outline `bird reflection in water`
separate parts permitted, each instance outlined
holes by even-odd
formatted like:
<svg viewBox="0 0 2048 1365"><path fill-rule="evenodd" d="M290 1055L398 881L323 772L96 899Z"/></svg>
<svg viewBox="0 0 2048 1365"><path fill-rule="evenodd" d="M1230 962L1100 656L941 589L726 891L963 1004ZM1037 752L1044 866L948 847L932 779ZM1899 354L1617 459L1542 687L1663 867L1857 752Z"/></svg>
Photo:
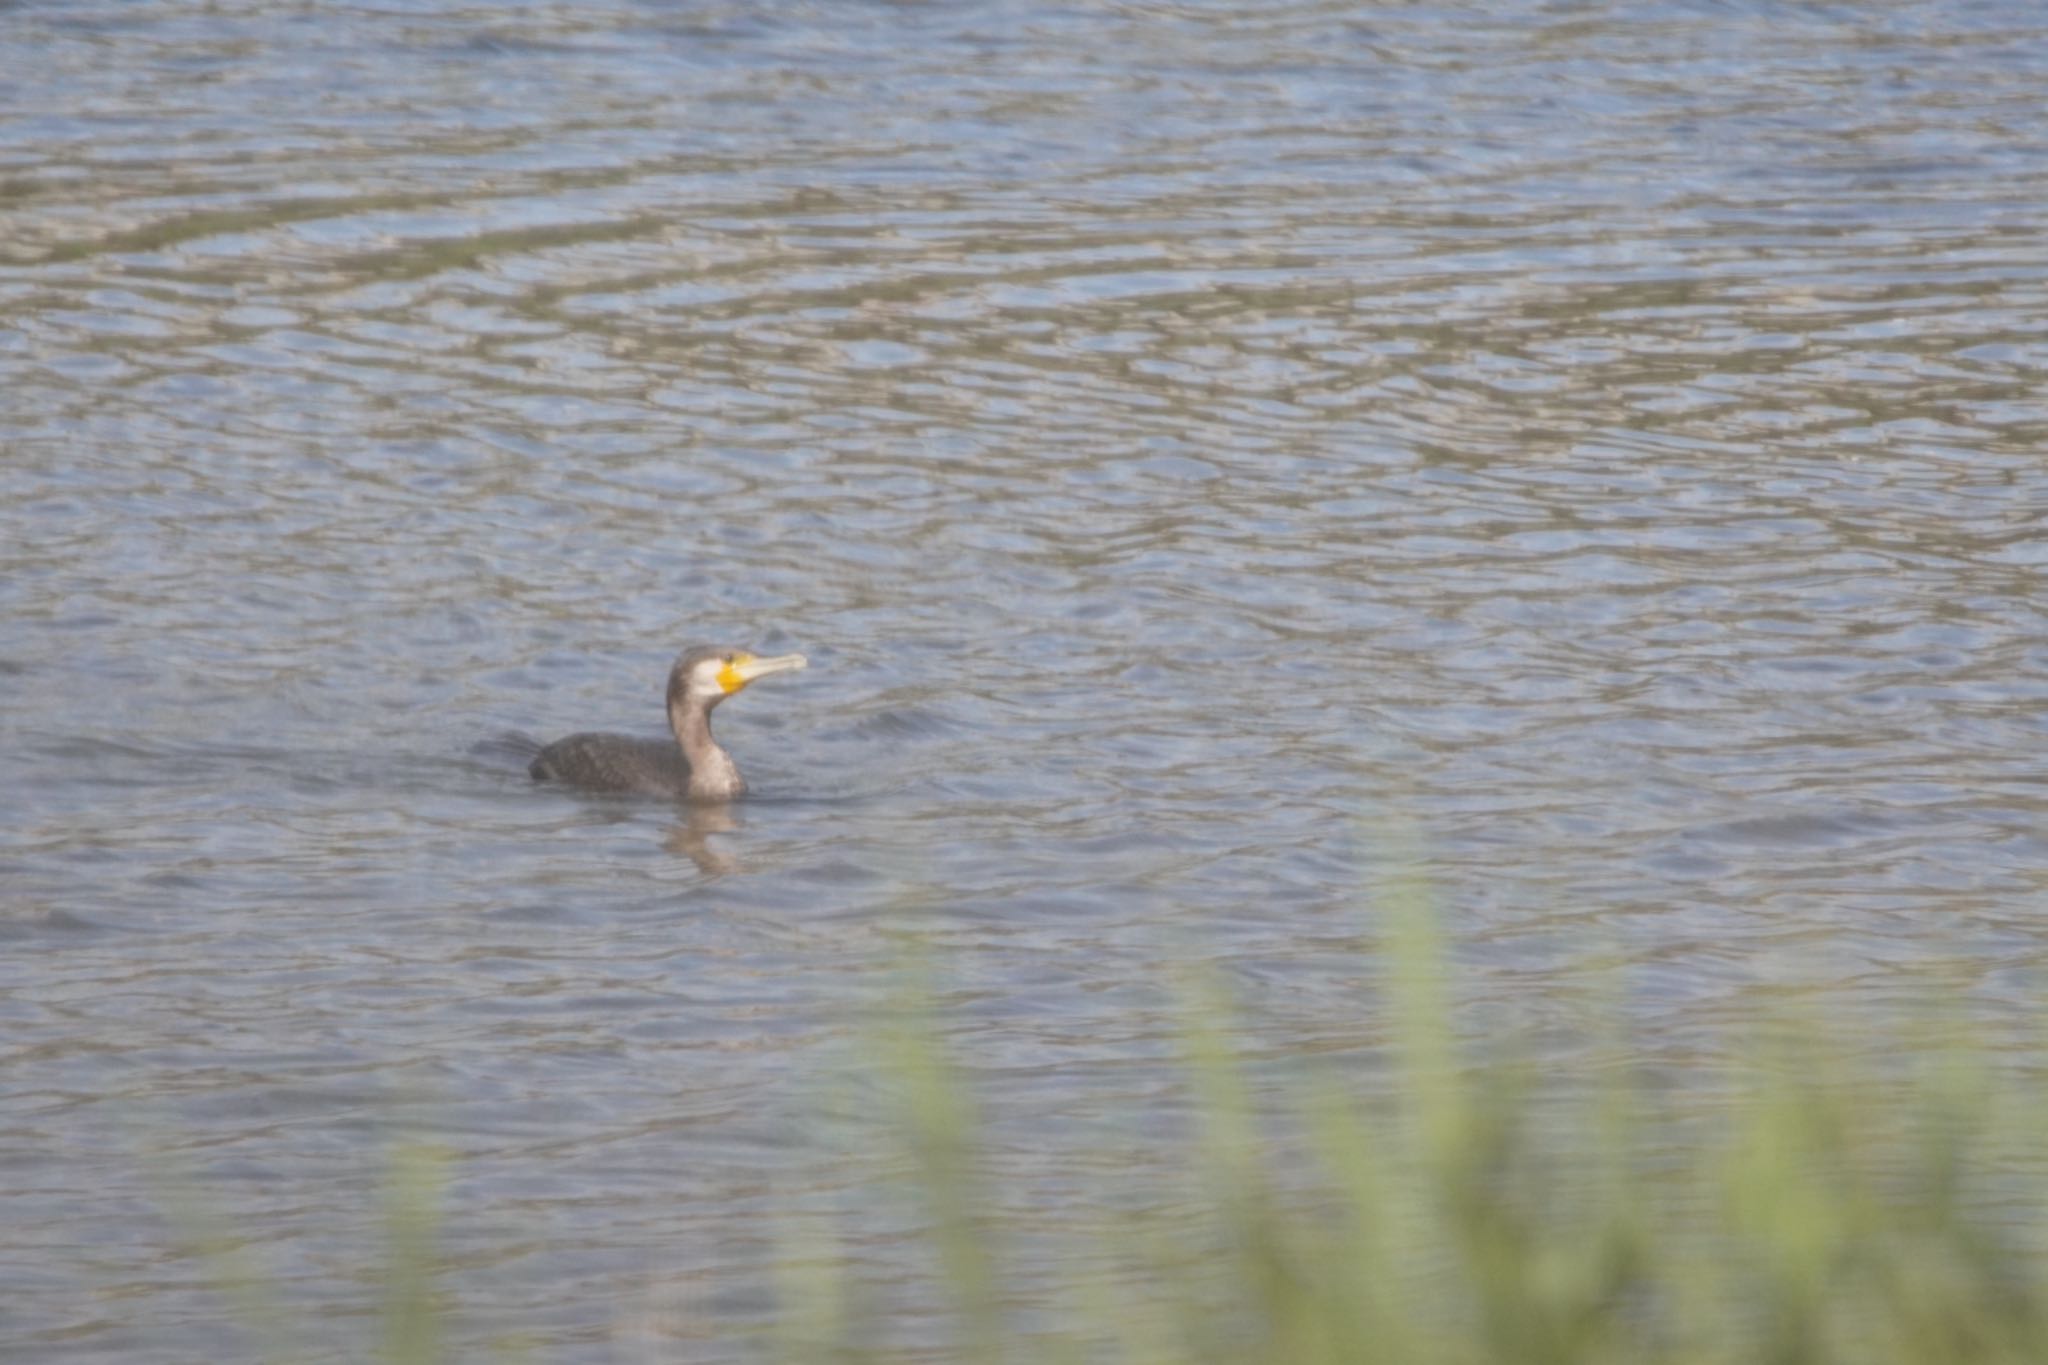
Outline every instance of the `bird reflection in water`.
<svg viewBox="0 0 2048 1365"><path fill-rule="evenodd" d="M664 847L671 854L689 858L705 876L718 876L738 871L741 865L739 859L712 843L711 836L728 833L740 828L742 822L733 806L722 803L691 802L683 808L683 820L672 828L664 839Z"/></svg>

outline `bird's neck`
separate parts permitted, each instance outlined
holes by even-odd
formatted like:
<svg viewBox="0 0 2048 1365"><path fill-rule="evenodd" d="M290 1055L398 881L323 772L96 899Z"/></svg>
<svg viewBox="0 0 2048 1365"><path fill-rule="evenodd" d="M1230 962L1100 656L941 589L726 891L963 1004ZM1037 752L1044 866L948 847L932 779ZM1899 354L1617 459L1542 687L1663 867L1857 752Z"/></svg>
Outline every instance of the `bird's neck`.
<svg viewBox="0 0 2048 1365"><path fill-rule="evenodd" d="M744 794L745 785L731 757L711 736L708 707L693 705L685 699L670 705L670 723L690 770L688 789L690 797L697 800L728 800Z"/></svg>

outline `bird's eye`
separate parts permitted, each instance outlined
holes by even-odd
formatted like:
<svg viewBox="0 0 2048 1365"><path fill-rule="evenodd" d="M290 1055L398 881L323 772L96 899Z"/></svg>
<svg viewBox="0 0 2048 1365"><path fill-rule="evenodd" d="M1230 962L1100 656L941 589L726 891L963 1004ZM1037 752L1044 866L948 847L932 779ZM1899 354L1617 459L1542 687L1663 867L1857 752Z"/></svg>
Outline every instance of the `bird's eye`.
<svg viewBox="0 0 2048 1365"><path fill-rule="evenodd" d="M734 664L735 656L730 653L723 655L723 662L728 665Z"/></svg>

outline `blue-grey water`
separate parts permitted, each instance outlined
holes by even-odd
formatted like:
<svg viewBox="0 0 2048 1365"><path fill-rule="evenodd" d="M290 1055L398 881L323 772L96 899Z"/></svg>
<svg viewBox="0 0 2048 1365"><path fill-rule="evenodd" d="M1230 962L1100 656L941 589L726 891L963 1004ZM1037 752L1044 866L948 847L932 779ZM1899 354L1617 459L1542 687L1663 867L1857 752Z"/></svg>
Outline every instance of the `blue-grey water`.
<svg viewBox="0 0 2048 1365"><path fill-rule="evenodd" d="M437 1143L451 1348L554 1360L751 1359L790 1210L861 1207L860 1109L875 1006L915 961L939 983L941 1030L988 1100L994 1169L1043 1231L1092 1214L1062 1151L1113 1146L1173 1105L1177 979L1215 963L1273 1054L1367 1055L1386 1031L1370 972L1389 868L1419 861L1488 1029L1543 1038L1585 959L1620 961L1634 1036L1648 1055L1691 1058L1785 991L1880 1013L1937 980L1997 1026L2039 1007L2048 879L2048 18L2032 0L1939 4L812 3L234 3L29 0L0 7L0 1356L47 1361L224 1360L264 1354L266 1310L312 1359L360 1359L378 1343L392 1167L415 1138ZM704 639L807 652L810 670L761 682L717 717L759 798L727 812L583 798L530 783L502 735L659 729L668 659ZM853 1248L886 1266L915 1218L879 1212Z"/></svg>

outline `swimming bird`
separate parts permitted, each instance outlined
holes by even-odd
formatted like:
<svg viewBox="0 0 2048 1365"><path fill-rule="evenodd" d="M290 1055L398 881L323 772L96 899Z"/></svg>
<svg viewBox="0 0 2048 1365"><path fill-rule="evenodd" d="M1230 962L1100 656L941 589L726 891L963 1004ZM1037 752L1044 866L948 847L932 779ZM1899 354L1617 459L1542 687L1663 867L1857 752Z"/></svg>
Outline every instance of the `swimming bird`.
<svg viewBox="0 0 2048 1365"><path fill-rule="evenodd" d="M730 755L710 735L709 713L722 701L761 677L807 666L803 654L762 657L742 649L720 646L698 646L683 651L671 669L667 686L667 710L674 743L607 733L577 733L543 747L528 768L535 780L555 779L587 790L666 796L698 802L724 802L743 796L747 787Z"/></svg>

